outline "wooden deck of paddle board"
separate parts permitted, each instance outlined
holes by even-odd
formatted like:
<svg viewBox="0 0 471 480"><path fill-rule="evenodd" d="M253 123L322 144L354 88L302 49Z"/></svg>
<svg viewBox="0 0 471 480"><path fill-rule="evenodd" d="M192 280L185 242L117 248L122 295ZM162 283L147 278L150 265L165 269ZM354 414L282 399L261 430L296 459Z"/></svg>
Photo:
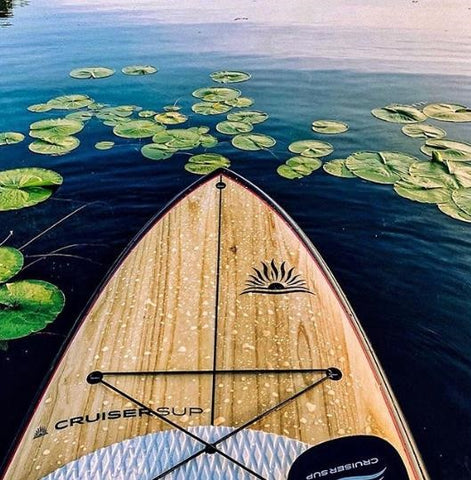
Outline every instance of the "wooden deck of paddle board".
<svg viewBox="0 0 471 480"><path fill-rule="evenodd" d="M335 366L344 374L340 381L327 380L249 427L288 437L313 445L333 438L362 434L378 436L392 444L401 455L411 479L428 478L410 434L382 372L355 317L314 248L276 205L257 190L230 172L218 172L185 192L158 216L122 258L90 306L60 360L18 444L5 475L5 480L36 480L74 460L100 448L138 436L171 428L166 422L146 413L143 404L183 427L206 425L240 426L326 375L322 370ZM290 373L250 374L141 375L135 372L170 371L269 370L294 370ZM107 383L128 395L127 399L102 383L89 385L86 377L93 371L103 372ZM321 369L318 373L295 373L299 369Z"/></svg>

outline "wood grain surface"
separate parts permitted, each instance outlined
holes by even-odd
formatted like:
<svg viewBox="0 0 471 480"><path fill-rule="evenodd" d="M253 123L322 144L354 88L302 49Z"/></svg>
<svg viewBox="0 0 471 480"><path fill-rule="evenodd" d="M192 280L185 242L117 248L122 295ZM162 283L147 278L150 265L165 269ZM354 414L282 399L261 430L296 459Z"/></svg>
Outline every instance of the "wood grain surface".
<svg viewBox="0 0 471 480"><path fill-rule="evenodd" d="M124 257L90 307L62 357L16 449L4 478L8 480L35 480L92 451L134 437L171 428L204 425L244 426L297 439L312 445L337 437L361 434L380 436L397 448L412 480L428 478L405 422L360 326L315 250L283 213L234 174L221 172L206 179L167 209ZM223 370L293 370L285 373L212 373ZM189 375L141 375L132 372L175 371L202 372ZM253 419L305 389L305 393L251 424ZM343 375L341 380L326 379L326 368L337 367ZM86 377L93 371L104 372L103 381L90 385ZM163 415L163 419L150 414L145 407ZM296 372L300 370L319 369L309 373Z"/></svg>

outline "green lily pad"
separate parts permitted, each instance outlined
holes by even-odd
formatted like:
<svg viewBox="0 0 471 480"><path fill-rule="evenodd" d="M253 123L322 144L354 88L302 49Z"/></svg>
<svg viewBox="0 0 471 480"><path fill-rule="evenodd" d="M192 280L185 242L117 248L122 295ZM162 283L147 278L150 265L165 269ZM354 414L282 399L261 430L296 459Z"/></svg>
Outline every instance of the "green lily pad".
<svg viewBox="0 0 471 480"><path fill-rule="evenodd" d="M471 188L461 188L452 191L452 199L459 209L460 209L467 215L471 215Z"/></svg>
<svg viewBox="0 0 471 480"><path fill-rule="evenodd" d="M188 120L187 116L181 113L177 112L164 112L166 113L161 113L156 115L154 118L157 122L168 125L174 125L183 123L187 121Z"/></svg>
<svg viewBox="0 0 471 480"><path fill-rule="evenodd" d="M327 173L331 175L343 178L355 178L356 176L347 168L346 163L346 159L335 159L330 161L323 164L323 170Z"/></svg>
<svg viewBox="0 0 471 480"><path fill-rule="evenodd" d="M142 146L141 151L142 155L147 158L153 160L162 160L167 159L173 156L173 154L177 152L177 149L173 149L166 146L167 145L161 144L152 143Z"/></svg>
<svg viewBox="0 0 471 480"><path fill-rule="evenodd" d="M426 119L426 115L416 108L412 106L408 105L392 104L385 107L381 108L374 109L371 111L372 115L379 119L387 122L398 123L416 123L424 121Z"/></svg>
<svg viewBox="0 0 471 480"><path fill-rule="evenodd" d="M201 99L205 102L210 102L217 103L226 101L234 99L240 96L242 94L239 90L226 87L206 87L195 90L192 94L195 97Z"/></svg>
<svg viewBox="0 0 471 480"><path fill-rule="evenodd" d="M295 179L299 179L304 177L304 175L300 173L295 171L294 169L284 163L277 168L277 172L280 176L291 180Z"/></svg>
<svg viewBox="0 0 471 480"><path fill-rule="evenodd" d="M10 340L24 337L43 329L49 324L54 321L64 307L65 299L64 294L55 286L47 282L36 280L25 280L1 285L0 286L0 340Z"/></svg>
<svg viewBox="0 0 471 480"><path fill-rule="evenodd" d="M61 109L70 110L83 108L88 106L95 101L86 95L74 94L72 95L66 95L57 97L50 100L47 103L51 108L56 109Z"/></svg>
<svg viewBox="0 0 471 480"><path fill-rule="evenodd" d="M115 144L115 142L111 141L100 141L95 144L95 148L98 150L108 150L112 148Z"/></svg>
<svg viewBox="0 0 471 480"><path fill-rule="evenodd" d="M168 105L163 107L164 111L169 112L177 112L181 110L181 107L176 105Z"/></svg>
<svg viewBox="0 0 471 480"><path fill-rule="evenodd" d="M138 113L138 116L142 118L149 118L154 117L157 113L156 111L152 110L143 110Z"/></svg>
<svg viewBox="0 0 471 480"><path fill-rule="evenodd" d="M236 135L242 133L247 133L253 130L253 125L249 123L243 122L228 121L224 121L216 124L216 130L221 133L228 135Z"/></svg>
<svg viewBox="0 0 471 480"><path fill-rule="evenodd" d="M32 137L41 139L55 137L66 137L78 133L84 128L84 124L76 120L60 118L62 119L48 119L35 122L30 125L30 130L29 135Z"/></svg>
<svg viewBox="0 0 471 480"><path fill-rule="evenodd" d="M271 147L276 144L276 140L268 135L253 133L249 133L245 134L239 134L232 138L232 145L237 148L243 150L250 151L254 151L266 149Z"/></svg>
<svg viewBox="0 0 471 480"><path fill-rule="evenodd" d="M35 153L39 154L57 156L64 155L70 152L75 149L80 145L80 141L76 137L70 136L52 136L50 137L46 137L33 141L29 146L29 150Z"/></svg>
<svg viewBox="0 0 471 480"><path fill-rule="evenodd" d="M116 72L112 69L104 67L83 67L85 68L80 68L72 70L69 75L73 78L78 79L100 79L109 77Z"/></svg>
<svg viewBox="0 0 471 480"><path fill-rule="evenodd" d="M94 117L94 113L90 111L76 111L78 112L73 112L66 115L65 117L66 119L75 120L81 122L86 122L90 120Z"/></svg>
<svg viewBox="0 0 471 480"><path fill-rule="evenodd" d="M258 124L263 122L269 118L268 114L264 112L258 111L237 111L239 112L234 112L227 115L227 119L231 121L245 122L252 124Z"/></svg>
<svg viewBox="0 0 471 480"><path fill-rule="evenodd" d="M471 109L462 105L454 104L436 103L427 105L423 110L426 115L431 118L438 120L450 122L471 122Z"/></svg>
<svg viewBox="0 0 471 480"><path fill-rule="evenodd" d="M246 97L240 97L233 99L229 100L225 100L224 103L231 106L232 107L242 108L246 108L251 106L254 104L254 100L250 98Z"/></svg>
<svg viewBox="0 0 471 480"><path fill-rule="evenodd" d="M38 104L34 104L27 107L27 110L32 111L30 112L41 113L46 112L52 110L52 106L49 105L45 103L42 103Z"/></svg>
<svg viewBox="0 0 471 480"><path fill-rule="evenodd" d="M114 127L113 132L117 136L125 138L146 138L151 137L157 133L165 129L163 125L158 124L148 120L130 120Z"/></svg>
<svg viewBox="0 0 471 480"><path fill-rule="evenodd" d="M231 110L232 107L223 103L200 102L195 104L191 107L194 112L198 114L205 115L215 115L225 113Z"/></svg>
<svg viewBox="0 0 471 480"><path fill-rule="evenodd" d="M288 148L291 152L299 154L306 157L321 157L329 155L333 150L333 146L326 142L315 140L302 140L291 143Z"/></svg>
<svg viewBox="0 0 471 480"><path fill-rule="evenodd" d="M327 134L337 134L345 132L349 129L349 126L345 123L337 121L327 120L318 120L312 123L312 130L318 133Z"/></svg>
<svg viewBox="0 0 471 480"><path fill-rule="evenodd" d="M409 182L421 187L428 188L433 188L444 187L450 189L455 189L460 186L454 176L450 174L447 165L436 161L431 161L429 162L417 162L412 164L409 169L410 178L406 178Z"/></svg>
<svg viewBox="0 0 471 480"><path fill-rule="evenodd" d="M471 216L462 211L452 200L447 202L436 204L441 212L453 218L464 222L471 223Z"/></svg>
<svg viewBox="0 0 471 480"><path fill-rule="evenodd" d="M414 156L399 152L393 152L383 151L381 152L357 152L348 157L345 163L348 169L356 176L375 183L386 184L393 184L399 180L403 176L408 174L410 166L419 161Z"/></svg>
<svg viewBox="0 0 471 480"><path fill-rule="evenodd" d="M203 175L210 173L215 170L222 167L229 167L230 163L229 159L219 154L211 153L205 153L190 157L190 158L184 168L188 171L192 173Z"/></svg>
<svg viewBox="0 0 471 480"><path fill-rule="evenodd" d="M451 196L450 190L446 188L425 188L414 185L404 180L400 180L394 184L394 190L399 195L410 200L422 203L434 203L434 204L446 202L450 200Z"/></svg>
<svg viewBox="0 0 471 480"><path fill-rule="evenodd" d="M163 144L170 148L178 150L187 150L195 148L200 145L200 135L196 128L190 129L173 129L160 132L152 137L153 142L161 145Z"/></svg>
<svg viewBox="0 0 471 480"><path fill-rule="evenodd" d="M450 174L455 178L458 183L460 187L471 188L471 163L465 162L461 162L447 161L446 166Z"/></svg>
<svg viewBox="0 0 471 480"><path fill-rule="evenodd" d="M202 147L207 148L211 148L217 145L219 143L218 142L217 138L209 134L202 134L200 137L200 143Z"/></svg>
<svg viewBox="0 0 471 480"><path fill-rule="evenodd" d="M281 176L288 179L298 179L310 175L314 171L318 169L322 166L322 161L317 158L296 156L287 160L284 165L280 165L277 169L277 173Z"/></svg>
<svg viewBox="0 0 471 480"><path fill-rule="evenodd" d="M21 168L12 170L0 171L0 211L15 210L35 205L45 200L51 196L55 188L62 184L62 177L57 173L50 170L39 168Z"/></svg>
<svg viewBox="0 0 471 480"><path fill-rule="evenodd" d="M22 253L18 250L14 248L10 247L5 247L1 246L0 249L0 284L8 281L18 273L20 272L23 267L24 262L24 258Z"/></svg>
<svg viewBox="0 0 471 480"><path fill-rule="evenodd" d="M153 74L157 72L158 70L154 67L150 65L134 65L130 66L127 66L123 68L122 67L122 72L127 75L137 76Z"/></svg>
<svg viewBox="0 0 471 480"><path fill-rule="evenodd" d="M426 141L425 145L421 147L421 151L430 157L435 152L439 153L438 158L442 161L471 161L471 144L454 140L442 139L431 139Z"/></svg>
<svg viewBox="0 0 471 480"><path fill-rule="evenodd" d="M96 112L101 110L107 107L107 105L102 103L93 102L92 104L88 105L87 109L91 110L92 112Z"/></svg>
<svg viewBox="0 0 471 480"><path fill-rule="evenodd" d="M243 82L248 80L252 77L249 73L237 71L218 71L210 74L211 79L216 82L225 84L230 83L236 83Z"/></svg>
<svg viewBox="0 0 471 480"><path fill-rule="evenodd" d="M129 105L121 105L123 106L111 107L107 107L101 108L99 112L96 114L97 118L104 120L111 118L118 117L125 118L131 116L135 110L135 106Z"/></svg>
<svg viewBox="0 0 471 480"><path fill-rule="evenodd" d="M10 145L19 143L23 141L25 137L22 133L16 132L0 132L0 146L6 145Z"/></svg>
<svg viewBox="0 0 471 480"><path fill-rule="evenodd" d="M295 171L304 175L310 175L313 171L317 170L322 166L322 162L319 158L309 157L296 156L291 158L286 161L286 165L290 167Z"/></svg>
<svg viewBox="0 0 471 480"><path fill-rule="evenodd" d="M406 135L413 138L417 138L438 139L442 138L446 136L446 132L442 129L438 127L432 125L424 124L410 124L402 127L402 132Z"/></svg>

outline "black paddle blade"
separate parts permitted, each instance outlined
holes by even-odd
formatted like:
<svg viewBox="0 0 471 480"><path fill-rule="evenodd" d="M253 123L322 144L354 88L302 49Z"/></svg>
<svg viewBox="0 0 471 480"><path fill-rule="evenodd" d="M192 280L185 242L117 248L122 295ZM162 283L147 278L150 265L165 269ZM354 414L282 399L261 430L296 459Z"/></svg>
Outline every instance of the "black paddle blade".
<svg viewBox="0 0 471 480"><path fill-rule="evenodd" d="M288 480L313 480L317 479L330 480L409 480L405 466L399 454L392 445L379 437L369 436L344 437L325 442L309 449L298 457L292 465L288 475Z"/></svg>

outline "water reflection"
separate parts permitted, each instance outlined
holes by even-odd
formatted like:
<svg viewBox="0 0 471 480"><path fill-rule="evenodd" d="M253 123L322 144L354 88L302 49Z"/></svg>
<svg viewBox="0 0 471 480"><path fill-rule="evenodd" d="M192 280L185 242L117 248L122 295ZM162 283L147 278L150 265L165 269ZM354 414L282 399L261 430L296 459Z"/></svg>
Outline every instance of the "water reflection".
<svg viewBox="0 0 471 480"><path fill-rule="evenodd" d="M29 0L0 0L0 27L4 27L12 25L9 19L14 17L13 12L16 7L21 7L25 6L29 4Z"/></svg>

